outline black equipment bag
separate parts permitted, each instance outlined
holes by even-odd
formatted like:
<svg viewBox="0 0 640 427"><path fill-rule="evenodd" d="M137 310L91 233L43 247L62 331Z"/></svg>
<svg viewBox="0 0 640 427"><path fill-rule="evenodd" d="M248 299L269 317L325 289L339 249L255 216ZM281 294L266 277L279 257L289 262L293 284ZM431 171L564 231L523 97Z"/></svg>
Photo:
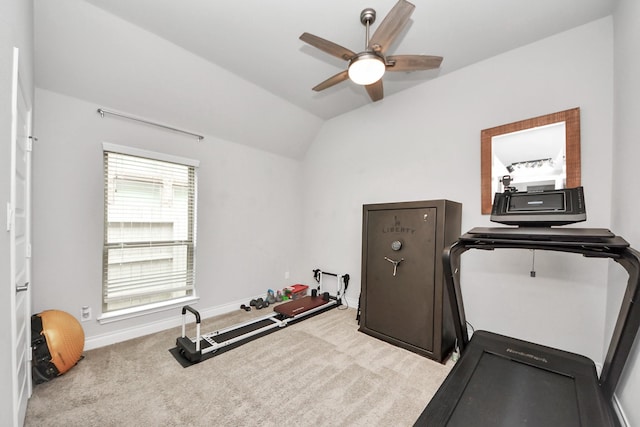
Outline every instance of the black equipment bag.
<svg viewBox="0 0 640 427"><path fill-rule="evenodd" d="M33 359L32 360L32 378L35 383L38 384L48 381L60 375L58 368L51 362L51 355L45 336L41 334L43 330L42 319L37 315L33 315L31 318L31 343Z"/></svg>

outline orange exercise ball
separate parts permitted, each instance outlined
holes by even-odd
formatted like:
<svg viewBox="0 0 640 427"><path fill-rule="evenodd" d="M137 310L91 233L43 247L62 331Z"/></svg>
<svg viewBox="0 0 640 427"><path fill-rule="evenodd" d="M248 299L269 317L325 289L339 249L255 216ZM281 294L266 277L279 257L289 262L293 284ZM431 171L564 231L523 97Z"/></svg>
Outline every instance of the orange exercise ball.
<svg viewBox="0 0 640 427"><path fill-rule="evenodd" d="M58 310L47 310L35 315L41 322L41 330L38 336L32 336L33 343L44 338L50 356L49 360L42 360L42 362L48 362L47 365L53 364L57 370L56 375L61 375L76 365L81 358L84 347L85 338L83 328L75 317L66 312ZM32 335L34 335L38 332L32 329ZM32 328L34 324L32 319Z"/></svg>

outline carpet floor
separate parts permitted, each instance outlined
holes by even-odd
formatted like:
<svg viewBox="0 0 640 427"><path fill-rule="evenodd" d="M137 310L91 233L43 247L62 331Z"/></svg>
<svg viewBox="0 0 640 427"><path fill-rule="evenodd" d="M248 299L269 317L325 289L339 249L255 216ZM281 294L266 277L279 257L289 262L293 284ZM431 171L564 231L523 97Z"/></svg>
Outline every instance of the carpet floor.
<svg viewBox="0 0 640 427"><path fill-rule="evenodd" d="M310 318L184 369L169 353L181 331L177 328L86 352L83 359L73 369L49 382L36 385L27 407L26 426L373 426L412 426L450 370L451 361L444 365L358 332L356 310L340 307ZM207 333L269 313L264 309L250 312L238 311L202 321L202 332Z"/></svg>

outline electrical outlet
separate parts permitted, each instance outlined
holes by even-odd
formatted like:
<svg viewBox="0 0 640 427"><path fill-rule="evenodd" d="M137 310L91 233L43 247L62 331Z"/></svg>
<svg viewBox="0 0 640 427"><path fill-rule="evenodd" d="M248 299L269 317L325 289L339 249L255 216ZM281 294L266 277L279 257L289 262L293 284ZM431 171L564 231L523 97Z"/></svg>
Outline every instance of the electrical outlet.
<svg viewBox="0 0 640 427"><path fill-rule="evenodd" d="M287 270L284 274L285 281L286 279L287 281L290 277L290 272L288 271Z"/></svg>
<svg viewBox="0 0 640 427"><path fill-rule="evenodd" d="M91 306L83 306L81 309L81 316L80 318L82 322L86 321L91 320L92 316Z"/></svg>

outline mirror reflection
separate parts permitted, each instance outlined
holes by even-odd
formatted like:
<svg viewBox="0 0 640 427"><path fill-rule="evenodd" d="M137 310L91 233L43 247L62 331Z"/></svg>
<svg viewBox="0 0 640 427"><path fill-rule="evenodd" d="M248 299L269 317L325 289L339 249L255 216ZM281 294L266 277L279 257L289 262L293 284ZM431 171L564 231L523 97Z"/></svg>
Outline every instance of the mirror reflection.
<svg viewBox="0 0 640 427"><path fill-rule="evenodd" d="M507 186L520 191L530 191L549 190L565 188L566 184L565 140L566 122L560 122L552 124L504 134L492 137L492 162L491 166L492 176L492 194L504 191ZM510 182L502 178L506 176L510 176Z"/></svg>
<svg viewBox="0 0 640 427"><path fill-rule="evenodd" d="M581 185L580 146L580 108L571 109L482 130L481 135L481 213L490 214L495 192L503 192L506 185L521 191L529 191L576 187Z"/></svg>

